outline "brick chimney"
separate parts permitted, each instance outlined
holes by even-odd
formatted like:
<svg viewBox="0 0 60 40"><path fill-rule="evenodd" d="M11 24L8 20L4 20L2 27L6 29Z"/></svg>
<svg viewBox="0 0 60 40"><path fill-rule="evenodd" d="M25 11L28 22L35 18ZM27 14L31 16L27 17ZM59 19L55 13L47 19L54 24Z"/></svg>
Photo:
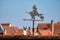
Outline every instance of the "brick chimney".
<svg viewBox="0 0 60 40"><path fill-rule="evenodd" d="M53 35L54 33L54 24L52 19L51 21L51 31Z"/></svg>

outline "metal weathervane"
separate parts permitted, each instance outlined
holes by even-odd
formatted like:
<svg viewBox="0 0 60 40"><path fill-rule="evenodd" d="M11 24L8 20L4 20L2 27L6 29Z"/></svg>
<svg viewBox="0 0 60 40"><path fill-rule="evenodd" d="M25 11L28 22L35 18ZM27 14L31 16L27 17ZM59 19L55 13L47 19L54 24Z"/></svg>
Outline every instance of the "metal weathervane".
<svg viewBox="0 0 60 40"><path fill-rule="evenodd" d="M44 19L44 18L43 14L39 14L37 11L36 5L33 5L32 9L34 10L31 11L26 13L29 13L31 17L31 19L23 19L27 21L32 21L33 23L33 27L32 25L33 29L32 32L33 30L33 36L34 34L34 22L37 21L43 21ZM35 17L36 16L40 17L40 20L36 20Z"/></svg>

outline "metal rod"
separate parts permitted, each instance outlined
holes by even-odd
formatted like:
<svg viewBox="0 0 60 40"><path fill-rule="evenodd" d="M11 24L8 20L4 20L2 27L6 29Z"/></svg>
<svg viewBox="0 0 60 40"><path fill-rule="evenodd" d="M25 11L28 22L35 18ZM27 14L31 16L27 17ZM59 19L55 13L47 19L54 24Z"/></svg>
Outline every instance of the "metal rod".
<svg viewBox="0 0 60 40"><path fill-rule="evenodd" d="M22 19L25 21L34 21L31 19ZM33 20L36 21L44 21L42 20Z"/></svg>
<svg viewBox="0 0 60 40"><path fill-rule="evenodd" d="M34 34L34 19L33 21L33 36Z"/></svg>

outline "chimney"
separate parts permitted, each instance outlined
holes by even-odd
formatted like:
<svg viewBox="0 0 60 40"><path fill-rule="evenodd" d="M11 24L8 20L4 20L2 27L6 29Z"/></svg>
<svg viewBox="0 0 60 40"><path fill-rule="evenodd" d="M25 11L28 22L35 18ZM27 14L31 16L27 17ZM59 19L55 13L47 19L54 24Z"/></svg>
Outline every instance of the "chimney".
<svg viewBox="0 0 60 40"><path fill-rule="evenodd" d="M23 35L27 35L27 27L23 27Z"/></svg>
<svg viewBox="0 0 60 40"><path fill-rule="evenodd" d="M9 24L9 28L10 27L13 25Z"/></svg>
<svg viewBox="0 0 60 40"><path fill-rule="evenodd" d="M53 35L54 33L54 24L52 19L51 21L51 31Z"/></svg>

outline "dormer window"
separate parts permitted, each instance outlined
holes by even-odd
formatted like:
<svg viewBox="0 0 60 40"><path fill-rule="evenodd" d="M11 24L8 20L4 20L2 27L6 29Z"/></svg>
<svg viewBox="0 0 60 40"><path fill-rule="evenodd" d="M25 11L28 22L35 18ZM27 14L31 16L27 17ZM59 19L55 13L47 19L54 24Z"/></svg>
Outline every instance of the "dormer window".
<svg viewBox="0 0 60 40"><path fill-rule="evenodd" d="M4 29L3 28L0 24L0 34L3 34Z"/></svg>

